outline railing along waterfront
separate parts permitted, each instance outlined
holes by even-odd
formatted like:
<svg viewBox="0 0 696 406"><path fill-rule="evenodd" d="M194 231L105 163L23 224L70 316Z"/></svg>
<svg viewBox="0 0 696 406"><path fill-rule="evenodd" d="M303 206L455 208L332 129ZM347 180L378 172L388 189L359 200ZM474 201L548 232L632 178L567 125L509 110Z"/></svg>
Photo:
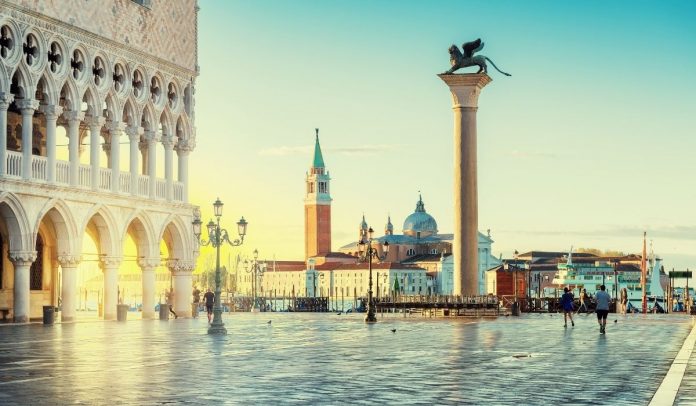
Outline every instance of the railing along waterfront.
<svg viewBox="0 0 696 406"><path fill-rule="evenodd" d="M98 179L100 191L112 192L112 182L118 182L118 194L131 194L131 172L119 172L118 179L112 179L112 172L110 168L104 168L100 167ZM21 152L7 150L6 155L6 171L4 177L9 178L21 179L23 156ZM31 181L45 183L48 179L48 157L32 155ZM55 170L55 183L59 185L70 185L70 161L56 161ZM91 173L92 169L90 165L79 164L77 174L77 187L81 189L92 189ZM138 174L137 179L137 190L135 194L142 197L149 197L150 178L146 175ZM162 179L155 179L155 199L164 201L167 197L167 181ZM173 201L184 201L184 186L182 182L173 182Z"/></svg>

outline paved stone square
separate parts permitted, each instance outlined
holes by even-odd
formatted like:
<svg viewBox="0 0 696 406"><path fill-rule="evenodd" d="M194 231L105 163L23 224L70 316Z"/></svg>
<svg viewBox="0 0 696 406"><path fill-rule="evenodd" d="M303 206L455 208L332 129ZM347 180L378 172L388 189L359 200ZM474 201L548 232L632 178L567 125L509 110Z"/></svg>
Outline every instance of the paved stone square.
<svg viewBox="0 0 696 406"><path fill-rule="evenodd" d="M362 314L238 313L224 315L228 336L207 336L207 318L161 321L95 322L55 325L0 326L0 404L203 404L216 401L228 404L557 404L646 404L660 383L690 329L690 317L662 315L611 315L606 335L599 335L595 316L578 316L575 327L563 328L562 316L545 314L493 319L432 319L389 314L374 325L365 325ZM679 395L684 404L694 401L693 391ZM689 365L688 379L693 388L696 366Z"/></svg>

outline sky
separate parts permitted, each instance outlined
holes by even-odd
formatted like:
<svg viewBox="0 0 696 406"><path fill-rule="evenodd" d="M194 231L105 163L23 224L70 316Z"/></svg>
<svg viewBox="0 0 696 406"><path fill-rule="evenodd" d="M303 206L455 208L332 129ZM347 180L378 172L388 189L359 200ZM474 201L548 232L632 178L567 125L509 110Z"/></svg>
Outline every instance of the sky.
<svg viewBox="0 0 696 406"><path fill-rule="evenodd" d="M453 232L453 117L451 96L445 84L435 75L449 69L448 46L481 38L486 45L481 52L512 77L505 77L489 66L493 81L480 94L478 116L478 180L479 230L492 232L494 254L510 258L514 250L567 251L571 246L640 253L644 229L667 269L696 268L696 160L696 23L696 1L595 1L573 2L541 1L244 1L200 0L198 39L200 74L196 81L196 148L190 157L190 202L201 206L206 223L217 196L225 203L222 224L231 231L242 214L250 224L242 247L228 249L226 255L246 255L258 248L260 258L304 260L304 177L311 164L315 128L319 128L324 160L331 176L333 249L355 240L362 214L380 236L389 214L398 233L406 216L413 212L420 192L441 233Z"/></svg>

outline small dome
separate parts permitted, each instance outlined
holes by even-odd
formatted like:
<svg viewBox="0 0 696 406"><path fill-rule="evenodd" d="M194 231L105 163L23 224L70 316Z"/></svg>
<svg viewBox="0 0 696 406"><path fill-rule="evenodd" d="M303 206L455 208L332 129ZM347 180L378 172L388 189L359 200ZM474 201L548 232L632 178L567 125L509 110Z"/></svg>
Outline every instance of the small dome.
<svg viewBox="0 0 696 406"><path fill-rule="evenodd" d="M436 220L425 211L424 204L421 197L419 196L415 212L408 216L404 221L403 230L404 235L407 235L417 237L425 237L436 234L438 232Z"/></svg>

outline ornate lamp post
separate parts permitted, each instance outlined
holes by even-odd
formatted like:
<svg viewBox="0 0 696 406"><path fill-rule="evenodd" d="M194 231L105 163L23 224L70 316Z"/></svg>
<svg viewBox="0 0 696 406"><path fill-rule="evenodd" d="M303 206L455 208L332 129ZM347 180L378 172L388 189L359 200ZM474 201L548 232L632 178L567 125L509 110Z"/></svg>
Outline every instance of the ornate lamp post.
<svg viewBox="0 0 696 406"><path fill-rule="evenodd" d="M372 277L372 259L373 257L381 261L385 258L389 250L389 244L386 240L382 247L384 252L384 256L380 256L378 250L372 246L374 230L370 227L368 231L368 241L362 240L358 243L358 247L361 261L367 260L369 269L368 298L368 308L365 322L370 323L378 322L375 315L375 307L373 299L373 293L372 288L373 284Z"/></svg>
<svg viewBox="0 0 696 406"><path fill-rule="evenodd" d="M241 245L246 234L247 223L243 217L237 222L239 238L232 241L229 238L228 232L220 227L220 220L222 213L223 204L219 198L213 203L217 224L211 219L207 225L208 234L209 240L201 240L201 227L202 223L199 214L196 214L192 223L194 236L200 246L206 246L210 245L216 248L215 292L215 299L213 311L214 316L213 321L208 330L208 334L226 334L227 332L222 321L221 292L220 261L220 247L224 242L232 246L237 246Z"/></svg>
<svg viewBox="0 0 696 406"><path fill-rule="evenodd" d="M258 298L257 294L259 279L260 275L261 277L265 271L258 263L258 251L256 248L253 252L253 261L250 268L249 261L245 261L245 268L248 273L251 273L252 279L252 290L253 300L251 309L251 312L256 312L260 311L258 304Z"/></svg>

